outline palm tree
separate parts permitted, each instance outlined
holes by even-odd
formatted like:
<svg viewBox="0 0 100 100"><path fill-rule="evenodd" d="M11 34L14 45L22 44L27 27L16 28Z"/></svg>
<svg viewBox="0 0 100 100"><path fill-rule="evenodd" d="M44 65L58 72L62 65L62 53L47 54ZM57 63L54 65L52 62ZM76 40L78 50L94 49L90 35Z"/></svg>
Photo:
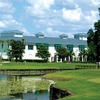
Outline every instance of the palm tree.
<svg viewBox="0 0 100 100"><path fill-rule="evenodd" d="M73 56L76 54L71 50L68 51L69 61L73 61Z"/></svg>
<svg viewBox="0 0 100 100"><path fill-rule="evenodd" d="M8 49L9 49L10 41L11 40L6 40L6 41L8 45Z"/></svg>
<svg viewBox="0 0 100 100"><path fill-rule="evenodd" d="M87 61L87 59L88 51L84 49L85 50L80 51L79 55L80 59L82 62Z"/></svg>
<svg viewBox="0 0 100 100"><path fill-rule="evenodd" d="M1 54L0 58L2 59L3 51L4 44L4 40L0 40L1 48Z"/></svg>

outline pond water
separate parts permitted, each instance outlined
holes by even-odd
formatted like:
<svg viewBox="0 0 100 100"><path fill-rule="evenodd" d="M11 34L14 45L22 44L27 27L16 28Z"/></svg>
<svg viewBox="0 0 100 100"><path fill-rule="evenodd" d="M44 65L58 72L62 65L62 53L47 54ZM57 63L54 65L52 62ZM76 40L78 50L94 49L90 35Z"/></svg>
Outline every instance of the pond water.
<svg viewBox="0 0 100 100"><path fill-rule="evenodd" d="M41 78L36 78L31 76L27 77L29 76L14 76L0 75L0 100L49 100L49 92L50 82L49 80L45 80Z"/></svg>

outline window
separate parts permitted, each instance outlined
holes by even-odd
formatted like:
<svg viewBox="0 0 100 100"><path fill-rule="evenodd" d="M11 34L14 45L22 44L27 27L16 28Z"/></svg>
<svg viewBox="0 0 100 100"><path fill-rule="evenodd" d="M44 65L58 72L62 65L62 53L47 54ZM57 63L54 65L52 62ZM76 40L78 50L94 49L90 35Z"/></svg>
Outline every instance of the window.
<svg viewBox="0 0 100 100"><path fill-rule="evenodd" d="M28 45L28 50L33 50L33 45Z"/></svg>
<svg viewBox="0 0 100 100"><path fill-rule="evenodd" d="M67 45L67 49L71 51L73 51L73 47L75 46L72 45Z"/></svg>
<svg viewBox="0 0 100 100"><path fill-rule="evenodd" d="M61 45L60 44L55 44L54 46L56 51L60 46L61 48Z"/></svg>
<svg viewBox="0 0 100 100"><path fill-rule="evenodd" d="M79 45L79 51L80 51L84 50L86 46L84 45Z"/></svg>
<svg viewBox="0 0 100 100"><path fill-rule="evenodd" d="M49 44L47 44L37 43L36 45L37 49L38 49L40 45L44 45L48 50L49 48Z"/></svg>

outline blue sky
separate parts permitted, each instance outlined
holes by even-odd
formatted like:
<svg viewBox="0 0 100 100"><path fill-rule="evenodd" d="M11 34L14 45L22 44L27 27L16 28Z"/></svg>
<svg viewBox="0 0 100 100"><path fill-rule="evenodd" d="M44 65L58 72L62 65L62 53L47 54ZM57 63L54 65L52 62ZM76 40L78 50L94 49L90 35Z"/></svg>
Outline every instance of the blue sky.
<svg viewBox="0 0 100 100"><path fill-rule="evenodd" d="M72 34L79 33L87 33L88 30L93 27L94 22L98 20L99 16L98 15L98 9L100 2L100 0L0 0L0 31L11 30L20 30L24 32L24 35L34 35L34 34L39 32L43 32L45 36L49 36L53 37L58 36L63 33L69 35L67 36L72 37Z"/></svg>

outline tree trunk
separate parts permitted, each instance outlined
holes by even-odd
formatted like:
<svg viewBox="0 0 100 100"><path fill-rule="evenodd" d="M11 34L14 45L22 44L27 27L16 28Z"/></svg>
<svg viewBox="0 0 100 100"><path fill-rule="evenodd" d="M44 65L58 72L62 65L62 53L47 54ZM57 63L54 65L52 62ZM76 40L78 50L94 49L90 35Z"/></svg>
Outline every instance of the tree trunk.
<svg viewBox="0 0 100 100"><path fill-rule="evenodd" d="M18 59L16 56L16 61L17 63Z"/></svg>
<svg viewBox="0 0 100 100"><path fill-rule="evenodd" d="M99 69L99 62L96 62L96 69Z"/></svg>

